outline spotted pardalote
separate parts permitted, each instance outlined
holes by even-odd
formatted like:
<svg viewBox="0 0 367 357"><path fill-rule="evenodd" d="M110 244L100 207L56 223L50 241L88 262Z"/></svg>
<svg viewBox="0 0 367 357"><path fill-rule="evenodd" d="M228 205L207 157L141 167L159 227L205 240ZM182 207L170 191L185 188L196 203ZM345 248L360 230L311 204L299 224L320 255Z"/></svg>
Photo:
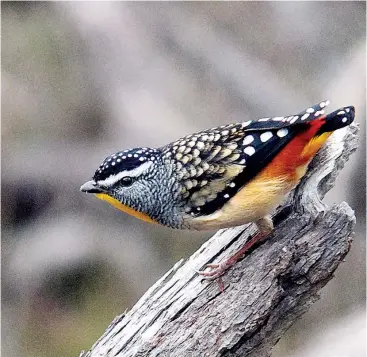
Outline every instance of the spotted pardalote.
<svg viewBox="0 0 367 357"><path fill-rule="evenodd" d="M91 193L124 211L146 221L158 223L172 228L202 230L212 230L255 222L263 234L272 231L272 223L269 215L285 196L303 177L311 160L333 131L348 125L354 120L354 106L344 107L326 115L325 108L329 102L324 101L298 114L281 117L270 117L224 125L186 136L160 148L137 148L120 151L108 156L97 169L92 179L81 187L82 191Z"/></svg>

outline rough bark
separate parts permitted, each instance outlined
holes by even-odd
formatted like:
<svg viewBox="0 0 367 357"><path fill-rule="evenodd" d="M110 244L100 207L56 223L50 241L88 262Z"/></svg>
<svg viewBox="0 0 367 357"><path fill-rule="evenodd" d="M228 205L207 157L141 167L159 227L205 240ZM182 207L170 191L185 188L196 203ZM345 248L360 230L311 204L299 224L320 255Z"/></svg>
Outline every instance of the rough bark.
<svg viewBox="0 0 367 357"><path fill-rule="evenodd" d="M220 293L217 282L202 281L195 271L202 268L208 263L222 261L240 248L256 230L252 224L219 231L188 259L180 261L147 291L131 310L115 318L103 335L88 352L82 352L81 356L89 357L106 356L193 356L234 356L261 357L270 356L272 348L294 321L300 317L318 297L318 292L329 280L350 249L355 221L354 213L346 202L328 208L320 201L333 186L338 173L357 146L357 127L353 125L334 133L310 165L308 172L302 181L290 194L284 204L277 209L274 217L275 229L270 237L229 270L223 277L224 291Z"/></svg>

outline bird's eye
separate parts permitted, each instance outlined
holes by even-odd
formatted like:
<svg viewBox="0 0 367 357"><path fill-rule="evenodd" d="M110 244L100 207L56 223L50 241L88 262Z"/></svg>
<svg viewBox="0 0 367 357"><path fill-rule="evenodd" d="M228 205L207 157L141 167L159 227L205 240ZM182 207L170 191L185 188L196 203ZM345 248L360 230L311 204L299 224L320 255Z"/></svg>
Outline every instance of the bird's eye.
<svg viewBox="0 0 367 357"><path fill-rule="evenodd" d="M130 177L126 176L122 178L120 182L121 182L122 185L126 187L130 186L133 182L133 181L132 177Z"/></svg>

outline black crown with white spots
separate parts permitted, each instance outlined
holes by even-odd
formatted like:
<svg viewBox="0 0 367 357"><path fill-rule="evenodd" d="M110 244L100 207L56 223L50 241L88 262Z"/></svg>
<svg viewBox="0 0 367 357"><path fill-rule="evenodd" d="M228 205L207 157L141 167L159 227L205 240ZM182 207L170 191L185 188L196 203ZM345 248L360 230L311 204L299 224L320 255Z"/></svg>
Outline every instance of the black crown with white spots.
<svg viewBox="0 0 367 357"><path fill-rule="evenodd" d="M132 170L140 165L145 162L151 161L154 162L157 158L158 153L159 155L159 150L155 149L147 148L136 148L132 149L129 149L112 154L105 159L96 171L93 178L96 182L105 180L112 175L115 175L124 170Z"/></svg>

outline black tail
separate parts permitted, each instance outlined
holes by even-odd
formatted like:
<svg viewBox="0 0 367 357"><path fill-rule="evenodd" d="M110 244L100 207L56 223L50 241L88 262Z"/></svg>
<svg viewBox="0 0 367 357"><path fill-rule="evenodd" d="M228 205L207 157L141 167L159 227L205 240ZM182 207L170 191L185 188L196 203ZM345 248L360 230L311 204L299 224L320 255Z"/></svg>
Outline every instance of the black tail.
<svg viewBox="0 0 367 357"><path fill-rule="evenodd" d="M317 134L318 135L319 135L326 132L331 132L349 125L353 122L355 115L355 108L352 106L348 106L339 109L327 115L326 114L325 120L326 122L320 128Z"/></svg>

